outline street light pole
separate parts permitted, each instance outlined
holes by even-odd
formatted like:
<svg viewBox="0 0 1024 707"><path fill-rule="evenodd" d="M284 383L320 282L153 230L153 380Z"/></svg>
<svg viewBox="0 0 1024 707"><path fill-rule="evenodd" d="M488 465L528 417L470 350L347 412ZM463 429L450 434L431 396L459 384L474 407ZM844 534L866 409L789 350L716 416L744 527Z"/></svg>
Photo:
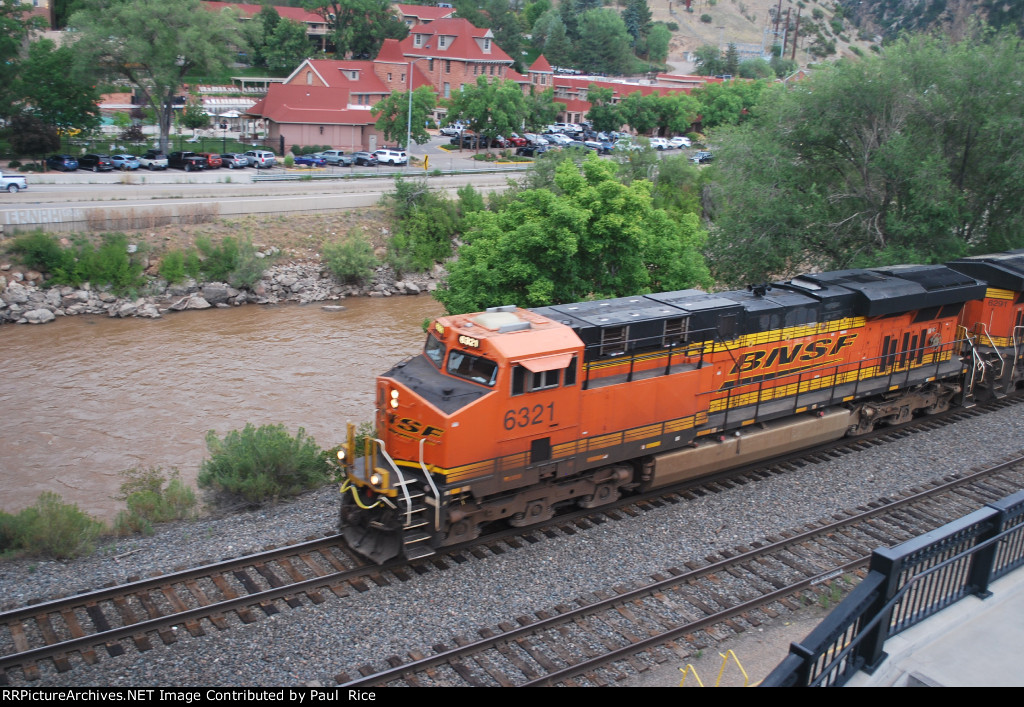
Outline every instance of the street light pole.
<svg viewBox="0 0 1024 707"><path fill-rule="evenodd" d="M410 151L411 135L412 100L412 77L413 61L409 61L408 82L408 92L409 96L407 128L407 140L405 146L405 150Z"/></svg>

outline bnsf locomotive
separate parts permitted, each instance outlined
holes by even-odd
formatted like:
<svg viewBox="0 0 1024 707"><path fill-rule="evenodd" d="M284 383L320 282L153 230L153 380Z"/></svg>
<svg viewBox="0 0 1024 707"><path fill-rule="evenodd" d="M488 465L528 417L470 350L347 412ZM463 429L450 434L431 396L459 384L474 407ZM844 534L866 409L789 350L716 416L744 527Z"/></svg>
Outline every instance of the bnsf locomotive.
<svg viewBox="0 0 1024 707"><path fill-rule="evenodd" d="M423 353L395 366L377 380L376 436L356 450L352 428L340 453L347 475L342 487L341 528L351 548L376 561L427 556L440 547L476 538L484 524L502 519L517 527L548 520L559 505L601 506L632 490L647 490L889 424L1012 391L1022 374L1024 250L928 266L903 266L809 274L769 286L717 293L688 290L537 308L496 307L480 313L441 317L430 323Z"/></svg>

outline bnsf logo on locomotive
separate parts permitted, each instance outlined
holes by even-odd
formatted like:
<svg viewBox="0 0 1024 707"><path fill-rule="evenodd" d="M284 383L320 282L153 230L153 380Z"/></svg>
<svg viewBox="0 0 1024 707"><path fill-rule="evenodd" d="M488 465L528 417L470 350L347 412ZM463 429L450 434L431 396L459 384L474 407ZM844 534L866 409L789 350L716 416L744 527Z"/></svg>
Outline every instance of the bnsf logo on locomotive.
<svg viewBox="0 0 1024 707"><path fill-rule="evenodd" d="M805 362L815 360L825 356L833 356L846 347L852 346L858 334L840 335L835 341L831 338L823 338L814 341L789 345L783 344L770 349L757 350L745 352L731 370L730 374L746 373L759 369L772 367L776 365L782 366L797 362Z"/></svg>
<svg viewBox="0 0 1024 707"><path fill-rule="evenodd" d="M443 429L427 425L419 421L409 418L398 418L393 414L388 416L388 427L391 432L412 439L419 437L426 437L428 442L437 442L435 438L439 438L445 433Z"/></svg>

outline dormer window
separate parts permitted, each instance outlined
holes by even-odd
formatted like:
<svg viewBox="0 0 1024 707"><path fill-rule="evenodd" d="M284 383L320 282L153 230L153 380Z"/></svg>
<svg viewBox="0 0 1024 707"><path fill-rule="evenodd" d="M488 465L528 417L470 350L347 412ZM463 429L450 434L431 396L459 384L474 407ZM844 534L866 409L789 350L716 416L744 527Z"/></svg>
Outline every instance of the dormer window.
<svg viewBox="0 0 1024 707"><path fill-rule="evenodd" d="M483 51L488 52L490 52L491 48L491 39L489 38L484 38L483 41Z"/></svg>
<svg viewBox="0 0 1024 707"><path fill-rule="evenodd" d="M359 76L359 72L356 70L352 70L348 73L350 73L350 79L354 80L358 80Z"/></svg>
<svg viewBox="0 0 1024 707"><path fill-rule="evenodd" d="M414 47L422 47L424 42L424 35L417 33L414 36Z"/></svg>
<svg viewBox="0 0 1024 707"><path fill-rule="evenodd" d="M438 37L438 47L443 50L448 44L448 37L443 35Z"/></svg>

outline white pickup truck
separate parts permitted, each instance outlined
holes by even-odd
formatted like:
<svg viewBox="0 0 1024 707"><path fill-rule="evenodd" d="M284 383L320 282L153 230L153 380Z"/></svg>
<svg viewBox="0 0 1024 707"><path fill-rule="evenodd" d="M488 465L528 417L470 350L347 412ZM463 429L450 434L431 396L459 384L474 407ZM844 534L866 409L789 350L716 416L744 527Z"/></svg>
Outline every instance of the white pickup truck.
<svg viewBox="0 0 1024 707"><path fill-rule="evenodd" d="M26 177L19 175L12 175L0 174L0 190L6 191L10 193L16 193L21 190L28 189Z"/></svg>
<svg viewBox="0 0 1024 707"><path fill-rule="evenodd" d="M156 150L149 150L143 156L139 157L139 162L140 168L145 168L151 171L168 169L168 159L166 155Z"/></svg>

